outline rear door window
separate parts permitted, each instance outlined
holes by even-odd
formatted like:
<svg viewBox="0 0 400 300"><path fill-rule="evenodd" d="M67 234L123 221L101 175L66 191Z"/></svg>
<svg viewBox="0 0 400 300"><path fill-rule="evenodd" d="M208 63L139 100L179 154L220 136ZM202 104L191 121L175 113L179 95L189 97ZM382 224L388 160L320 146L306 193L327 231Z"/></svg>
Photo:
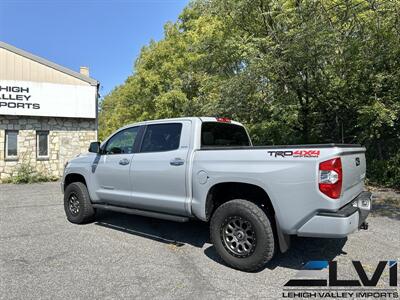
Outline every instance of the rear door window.
<svg viewBox="0 0 400 300"><path fill-rule="evenodd" d="M242 146L250 146L250 141L244 127L237 125L228 123L212 122L205 122L202 124L201 135L201 143L202 147L209 147Z"/></svg>
<svg viewBox="0 0 400 300"><path fill-rule="evenodd" d="M156 152L169 151L174 150L179 148L180 141L182 128L182 123L169 123L167 124L158 124L148 125L146 129L141 148L141 152Z"/></svg>

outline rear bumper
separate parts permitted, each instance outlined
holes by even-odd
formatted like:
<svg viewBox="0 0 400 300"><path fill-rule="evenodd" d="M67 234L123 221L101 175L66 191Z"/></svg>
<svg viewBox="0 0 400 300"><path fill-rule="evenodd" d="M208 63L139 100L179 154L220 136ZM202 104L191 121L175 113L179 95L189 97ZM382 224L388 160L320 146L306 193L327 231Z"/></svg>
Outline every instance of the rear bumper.
<svg viewBox="0 0 400 300"><path fill-rule="evenodd" d="M369 192L362 192L348 204L335 212L327 211L321 211L312 217L304 224L300 227L297 233L298 236L313 237L325 237L340 238L345 237L358 229L362 226L369 214L371 207L371 198L372 194Z"/></svg>

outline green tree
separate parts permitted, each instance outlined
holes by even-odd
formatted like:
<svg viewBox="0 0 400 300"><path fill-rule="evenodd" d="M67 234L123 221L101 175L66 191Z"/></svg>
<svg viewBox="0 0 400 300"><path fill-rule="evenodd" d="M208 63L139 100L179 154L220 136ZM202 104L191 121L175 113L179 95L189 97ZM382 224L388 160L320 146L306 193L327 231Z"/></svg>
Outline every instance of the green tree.
<svg viewBox="0 0 400 300"><path fill-rule="evenodd" d="M366 0L319 0L198 0L192 2L185 8L176 22L166 24L164 38L143 48L135 64L133 73L122 85L117 87L102 100L100 115L100 135L102 139L123 124L147 119L202 115L231 117L247 125L256 144L278 144L334 142L361 143L368 148L367 154L371 167L368 176L373 181L400 187L399 175L400 119L400 0Z"/></svg>

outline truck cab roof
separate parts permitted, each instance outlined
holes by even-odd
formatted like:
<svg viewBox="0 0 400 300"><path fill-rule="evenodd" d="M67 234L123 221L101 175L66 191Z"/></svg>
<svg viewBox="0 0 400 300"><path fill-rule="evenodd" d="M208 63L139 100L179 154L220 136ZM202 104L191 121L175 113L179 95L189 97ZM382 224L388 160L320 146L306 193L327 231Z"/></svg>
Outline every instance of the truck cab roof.
<svg viewBox="0 0 400 300"><path fill-rule="evenodd" d="M218 122L229 123L241 126L243 126L244 125L239 122L235 121L228 118L220 117L181 117L177 118L172 118L158 119L145 121L134 123L129 124L123 127L124 128L133 127L131 126L145 125L159 123L177 122L181 121L204 122Z"/></svg>

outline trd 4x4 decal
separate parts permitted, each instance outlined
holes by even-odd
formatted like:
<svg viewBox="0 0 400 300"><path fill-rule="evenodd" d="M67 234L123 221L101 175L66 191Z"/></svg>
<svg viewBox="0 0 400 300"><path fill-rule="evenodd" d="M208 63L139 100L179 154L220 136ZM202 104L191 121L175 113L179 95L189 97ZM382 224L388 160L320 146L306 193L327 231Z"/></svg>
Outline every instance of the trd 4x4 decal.
<svg viewBox="0 0 400 300"><path fill-rule="evenodd" d="M286 151L268 151L269 155L275 157L288 157L288 156L296 158L298 157L311 158L318 158L320 154L320 150L299 150L291 151L293 150L288 150Z"/></svg>

